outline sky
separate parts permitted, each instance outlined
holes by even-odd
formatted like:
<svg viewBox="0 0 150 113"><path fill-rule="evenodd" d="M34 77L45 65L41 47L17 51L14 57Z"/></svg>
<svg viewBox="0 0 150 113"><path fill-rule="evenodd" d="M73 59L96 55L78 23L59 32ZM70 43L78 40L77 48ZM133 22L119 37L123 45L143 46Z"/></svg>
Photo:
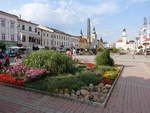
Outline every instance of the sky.
<svg viewBox="0 0 150 113"><path fill-rule="evenodd" d="M104 41L110 42L114 42L120 38L121 31L125 28L127 30L128 38L128 39L132 39L137 36L138 36L138 32L140 27L143 23L143 18L146 17L150 20L150 0L0 0L0 10L3 11L15 14L18 16L21 15L21 18L35 23L44 25L46 26L55 28L73 35L80 35L80 32L81 28L85 36L87 33L87 18L91 18L91 31L92 33L92 28L95 26L97 34L98 34L98 38L99 40L101 36L102 37Z"/></svg>

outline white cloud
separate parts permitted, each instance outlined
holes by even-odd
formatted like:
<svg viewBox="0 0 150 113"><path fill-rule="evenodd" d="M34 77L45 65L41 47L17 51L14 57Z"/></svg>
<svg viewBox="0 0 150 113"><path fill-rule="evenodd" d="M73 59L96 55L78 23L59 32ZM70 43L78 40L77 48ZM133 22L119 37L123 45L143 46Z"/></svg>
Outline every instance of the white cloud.
<svg viewBox="0 0 150 113"><path fill-rule="evenodd" d="M147 0L129 0L129 2L136 3L141 3L149 1Z"/></svg>
<svg viewBox="0 0 150 113"><path fill-rule="evenodd" d="M41 2L40 1L38 2L29 3L25 4L18 9L14 9L9 11L12 13L14 13L18 15L21 14L23 19L27 19L28 20L37 22L42 23L47 23L64 24L72 24L76 23L77 20L78 22L88 17L92 17L94 15L99 15L113 13L117 11L118 10L118 6L116 4L112 3L100 3L96 5L84 5L78 2L72 1L67 2L63 0L62 0L58 2L47 2L47 0L43 1L45 2Z"/></svg>

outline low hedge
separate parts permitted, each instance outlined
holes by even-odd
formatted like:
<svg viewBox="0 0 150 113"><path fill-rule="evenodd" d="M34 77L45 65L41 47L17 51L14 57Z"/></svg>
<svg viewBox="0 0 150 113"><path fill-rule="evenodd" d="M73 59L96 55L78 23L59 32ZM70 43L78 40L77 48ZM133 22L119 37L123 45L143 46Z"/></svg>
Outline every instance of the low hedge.
<svg viewBox="0 0 150 113"><path fill-rule="evenodd" d="M81 87L89 85L91 83L96 84L100 83L100 81L102 77L99 75L97 75L93 73L79 73L75 75L69 74L71 75L64 75L66 74L59 76L60 75L56 76L49 76L43 77L38 80L31 80L25 83L25 86L28 87L37 89L47 91L53 93L55 93L57 89L58 91L68 89L70 93L72 90L76 90L74 91L81 89Z"/></svg>

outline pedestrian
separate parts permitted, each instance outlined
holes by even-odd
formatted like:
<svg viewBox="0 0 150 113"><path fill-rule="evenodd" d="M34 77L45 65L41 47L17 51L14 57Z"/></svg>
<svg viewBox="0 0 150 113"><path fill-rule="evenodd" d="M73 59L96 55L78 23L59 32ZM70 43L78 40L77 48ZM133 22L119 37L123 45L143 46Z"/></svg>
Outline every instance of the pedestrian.
<svg viewBox="0 0 150 113"><path fill-rule="evenodd" d="M146 49L144 53L145 57L147 57L147 53Z"/></svg>
<svg viewBox="0 0 150 113"><path fill-rule="evenodd" d="M70 53L70 51L68 49L66 52L66 55L69 55Z"/></svg>
<svg viewBox="0 0 150 113"><path fill-rule="evenodd" d="M4 66L7 67L10 65L10 59L8 55L6 55L5 60Z"/></svg>
<svg viewBox="0 0 150 113"><path fill-rule="evenodd" d="M76 59L76 51L77 50L73 49L73 59Z"/></svg>
<svg viewBox="0 0 150 113"><path fill-rule="evenodd" d="M69 54L72 58L72 49L70 49Z"/></svg>
<svg viewBox="0 0 150 113"><path fill-rule="evenodd" d="M16 64L18 64L22 63L22 57L19 55L17 55L14 59Z"/></svg>
<svg viewBox="0 0 150 113"><path fill-rule="evenodd" d="M132 54L132 58L135 59L135 50L134 50L130 53Z"/></svg>

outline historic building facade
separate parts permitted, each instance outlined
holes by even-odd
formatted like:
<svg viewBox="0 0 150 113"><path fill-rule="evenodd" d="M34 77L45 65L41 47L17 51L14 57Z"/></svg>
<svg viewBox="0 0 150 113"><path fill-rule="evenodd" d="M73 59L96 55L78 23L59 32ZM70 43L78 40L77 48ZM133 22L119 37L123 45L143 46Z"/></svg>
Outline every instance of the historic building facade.
<svg viewBox="0 0 150 113"><path fill-rule="evenodd" d="M17 40L17 24L18 26L17 19L18 17L14 15L4 12L0 11L0 41L5 41L16 42Z"/></svg>
<svg viewBox="0 0 150 113"><path fill-rule="evenodd" d="M121 39L116 41L116 48L127 50L128 48L127 38L127 34L126 29L123 29L121 33Z"/></svg>
<svg viewBox="0 0 150 113"><path fill-rule="evenodd" d="M30 22L20 19L18 19L18 43L24 44L22 45L26 47L31 47L36 46L41 43L41 40L39 35L38 34L37 28L37 24Z"/></svg>
<svg viewBox="0 0 150 113"><path fill-rule="evenodd" d="M36 46L41 47L55 48L58 50L64 48L62 49L73 48L78 48L79 46L79 39L75 36L71 35L56 29L47 27L42 25L36 24L32 22L24 20L20 18L15 15L10 14L5 12L0 11L0 40L3 41L11 41L21 44L26 47L32 47Z"/></svg>

